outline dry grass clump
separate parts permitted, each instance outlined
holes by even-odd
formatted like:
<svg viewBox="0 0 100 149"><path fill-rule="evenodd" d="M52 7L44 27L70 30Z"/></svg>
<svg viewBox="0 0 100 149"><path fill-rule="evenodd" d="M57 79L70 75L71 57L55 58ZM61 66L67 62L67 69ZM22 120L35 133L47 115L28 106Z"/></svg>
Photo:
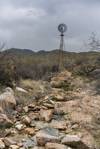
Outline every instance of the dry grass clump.
<svg viewBox="0 0 100 149"><path fill-rule="evenodd" d="M21 87L30 92L38 93L36 92L43 89L41 82L42 81L37 81L29 79L25 80L21 80L20 83L20 87Z"/></svg>
<svg viewBox="0 0 100 149"><path fill-rule="evenodd" d="M41 98L50 91L50 86L48 82L44 81L37 81L29 79L25 80L21 80L19 84L19 88L20 87L27 91L27 93L19 92L15 90L16 97L18 98L18 102L26 105L27 104L32 103L32 101L37 100Z"/></svg>

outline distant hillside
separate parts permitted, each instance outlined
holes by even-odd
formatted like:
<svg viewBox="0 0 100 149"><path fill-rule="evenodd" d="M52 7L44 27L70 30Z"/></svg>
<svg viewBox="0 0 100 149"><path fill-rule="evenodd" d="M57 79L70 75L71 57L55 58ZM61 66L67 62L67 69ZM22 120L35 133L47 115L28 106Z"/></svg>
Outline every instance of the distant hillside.
<svg viewBox="0 0 100 149"><path fill-rule="evenodd" d="M2 52L5 52L3 53L12 54L10 53L18 55L24 55L22 54L26 55L30 55L34 53L32 50L25 49L21 49L11 48L12 49L8 49Z"/></svg>
<svg viewBox="0 0 100 149"><path fill-rule="evenodd" d="M33 62L33 65L36 61L38 63L36 64L41 64L42 62L46 64L57 65L59 60L59 50L46 51L40 50L42 51L35 52L31 50L25 49L18 49L14 48L6 50L1 53L0 54L1 60L3 55L3 60L4 60L9 57L16 58L14 59L20 58L21 62L22 61L26 59L26 63L29 63L29 61ZM87 52L79 52L81 53L70 52L64 51L63 54L63 61L65 66L68 65L76 64L76 65L84 63L90 63L94 65L95 65L95 64L99 66L100 62L100 52L91 52L93 51Z"/></svg>
<svg viewBox="0 0 100 149"><path fill-rule="evenodd" d="M46 79L52 73L54 73L58 71L59 59L59 50L45 51L42 50L42 51L35 52L31 50L25 49L17 49L13 48L4 51L0 53L0 82L3 82L3 79L11 77L10 80L11 80L12 76L15 81L16 77L18 79L22 78L39 79ZM87 76L88 75L93 71L97 69L100 69L100 52L81 52L79 53L63 51L63 64L66 69L73 72L74 73L79 75L83 75Z"/></svg>
<svg viewBox="0 0 100 149"><path fill-rule="evenodd" d="M42 50L38 51L34 51L29 49L24 49L10 48L12 49L7 49L1 53L6 53L4 52L8 53L19 54L39 54L43 55L44 54L58 54L59 52L59 50L57 49L49 51ZM99 54L100 56L100 52L98 51L99 52L94 51L82 52L73 52L65 51L62 53L71 55L75 54L76 55L95 55L95 56Z"/></svg>

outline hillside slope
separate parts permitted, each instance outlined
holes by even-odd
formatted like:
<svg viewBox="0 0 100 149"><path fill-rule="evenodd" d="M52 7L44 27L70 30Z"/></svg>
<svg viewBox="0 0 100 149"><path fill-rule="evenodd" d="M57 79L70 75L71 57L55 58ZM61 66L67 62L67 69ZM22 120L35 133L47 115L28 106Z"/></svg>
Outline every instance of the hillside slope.
<svg viewBox="0 0 100 149"><path fill-rule="evenodd" d="M15 90L15 96L19 104L16 106L16 110L13 111L12 114L6 113L8 117L12 121L13 125L10 125L10 128L7 128L7 126L1 129L1 137L0 141L1 141L2 146L14 149L15 148L25 149L29 148L40 149L61 149L59 148L66 149L100 149L100 120L99 116L100 108L100 95L95 92L92 87L91 84L79 77L73 76L71 72L65 71L60 73L59 73L52 77L50 82L42 81L36 81L35 84L31 81L28 85L28 81L21 84L26 91L21 91ZM20 103L23 97L25 102ZM0 126L2 126L1 121L0 122ZM4 130L2 135L2 129Z"/></svg>

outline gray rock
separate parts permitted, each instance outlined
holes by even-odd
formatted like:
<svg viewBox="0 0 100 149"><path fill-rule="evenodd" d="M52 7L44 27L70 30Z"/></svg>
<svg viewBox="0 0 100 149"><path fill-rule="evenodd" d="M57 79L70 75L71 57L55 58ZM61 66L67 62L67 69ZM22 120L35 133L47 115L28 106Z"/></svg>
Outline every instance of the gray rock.
<svg viewBox="0 0 100 149"><path fill-rule="evenodd" d="M60 141L59 133L57 129L53 129L53 128L48 127L46 128L45 128L39 131L36 135L37 144L41 146L43 146L48 142L55 142L53 143L58 142Z"/></svg>
<svg viewBox="0 0 100 149"><path fill-rule="evenodd" d="M62 140L61 142L64 144L74 148L81 149L79 148L84 149L89 149L89 147L85 144L83 142L77 135L66 135Z"/></svg>
<svg viewBox="0 0 100 149"><path fill-rule="evenodd" d="M48 127L49 124L45 122L41 121L32 121L31 123L31 127L32 125L34 127L35 125L36 129L42 129L46 127Z"/></svg>
<svg viewBox="0 0 100 149"><path fill-rule="evenodd" d="M27 139L24 140L23 143L22 143L24 148L26 149L31 148L35 146L36 146L36 144L34 140L32 139L27 138Z"/></svg>

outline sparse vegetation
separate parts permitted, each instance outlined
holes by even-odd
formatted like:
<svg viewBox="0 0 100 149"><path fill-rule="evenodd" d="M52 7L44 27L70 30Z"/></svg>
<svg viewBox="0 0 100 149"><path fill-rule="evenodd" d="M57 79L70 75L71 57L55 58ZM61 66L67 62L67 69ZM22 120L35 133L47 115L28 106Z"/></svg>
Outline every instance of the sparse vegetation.
<svg viewBox="0 0 100 149"><path fill-rule="evenodd" d="M52 74L58 71L58 50L50 51L52 52L47 52L43 51L35 53L35 52L28 50L11 49L0 53L0 83L9 86L14 86L15 82L17 82L17 84L20 79L32 79L37 80L41 79L45 80L49 80ZM95 70L100 68L100 53L98 52L90 52L78 53L64 52L64 65L67 70L71 71L75 74L83 76L90 76L91 72Z"/></svg>

